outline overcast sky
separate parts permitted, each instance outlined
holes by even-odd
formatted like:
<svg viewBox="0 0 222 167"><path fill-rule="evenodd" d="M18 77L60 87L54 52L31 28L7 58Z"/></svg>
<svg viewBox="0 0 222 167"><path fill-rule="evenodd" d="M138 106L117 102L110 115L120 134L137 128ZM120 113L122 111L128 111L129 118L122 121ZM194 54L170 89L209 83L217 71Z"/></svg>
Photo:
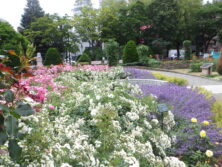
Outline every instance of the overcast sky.
<svg viewBox="0 0 222 167"><path fill-rule="evenodd" d="M26 7L27 0L0 0L0 19L3 19L7 21L16 29L20 24L21 16L24 12L24 8ZM39 0L40 4L40 5L46 13L51 13L49 14L57 13L62 16L63 16L66 14L71 15L73 14L71 10L73 9L75 0ZM92 0L92 3L93 1L95 7L98 7L98 0Z"/></svg>
<svg viewBox="0 0 222 167"><path fill-rule="evenodd" d="M15 29L20 25L21 16L24 12L24 9L26 5L26 1L28 0L0 0L0 18L5 20L9 22ZM72 10L74 6L74 1L76 0L39 0L41 6L46 13L51 13L49 14L57 13L62 16L66 15L64 14L72 15ZM98 7L98 0L92 0L94 7ZM206 2L207 0L203 0ZM213 1L211 0L209 0L209 1Z"/></svg>

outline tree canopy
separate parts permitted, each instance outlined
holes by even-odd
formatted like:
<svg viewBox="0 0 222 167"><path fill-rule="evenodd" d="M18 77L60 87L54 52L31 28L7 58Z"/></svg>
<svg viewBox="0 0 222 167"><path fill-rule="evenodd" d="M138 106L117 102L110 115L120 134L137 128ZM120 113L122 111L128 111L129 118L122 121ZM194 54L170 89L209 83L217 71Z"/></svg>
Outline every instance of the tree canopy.
<svg viewBox="0 0 222 167"><path fill-rule="evenodd" d="M24 14L22 16L21 22L21 26L25 29L29 27L34 20L35 22L35 19L39 18L44 16L44 12L39 3L39 0L27 0L27 5L25 9L24 10Z"/></svg>
<svg viewBox="0 0 222 167"><path fill-rule="evenodd" d="M29 40L33 42L36 47L37 51L43 53L44 55L48 49L49 48L54 47L52 48L57 48L60 53L69 52L76 52L78 49L76 45L77 40L75 35L73 31L71 31L72 27L69 22L67 16L63 17L62 18L57 15L46 15L46 16L36 19L36 21L32 22L29 28L25 30L24 34L26 35Z"/></svg>

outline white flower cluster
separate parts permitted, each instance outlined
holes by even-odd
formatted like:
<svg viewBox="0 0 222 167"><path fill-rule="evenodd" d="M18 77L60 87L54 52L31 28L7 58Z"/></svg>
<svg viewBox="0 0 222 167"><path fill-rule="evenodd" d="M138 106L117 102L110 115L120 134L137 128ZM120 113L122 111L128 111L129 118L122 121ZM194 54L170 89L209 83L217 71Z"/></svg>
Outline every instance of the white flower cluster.
<svg viewBox="0 0 222 167"><path fill-rule="evenodd" d="M28 125L24 125L21 121L20 126L24 132L29 133L20 144L23 150L21 162L23 166L33 167L42 166L52 167L56 166L67 167L73 166L88 167L146 167L150 166L153 167L158 166L163 167L167 166L172 167L182 167L184 163L173 157L166 157L165 149L171 147L171 140L169 136L161 130L161 127L157 119L150 121L147 118L147 114L152 107L142 103L141 99L135 97L134 94L140 93L139 88L125 82L119 82L117 79L119 74L124 71L120 68L115 68L110 71L101 72L79 71L71 73L63 73L56 79L59 84L70 87L65 92L60 94L52 92L48 94L48 104L43 105L43 109L33 117L29 118ZM168 122L163 122L171 127L173 126L173 117L170 112ZM17 165L8 160L4 162L5 166ZM51 104L57 107L53 111L47 108ZM157 105L151 102L156 99L151 99L149 104ZM0 157L0 161L4 158Z"/></svg>

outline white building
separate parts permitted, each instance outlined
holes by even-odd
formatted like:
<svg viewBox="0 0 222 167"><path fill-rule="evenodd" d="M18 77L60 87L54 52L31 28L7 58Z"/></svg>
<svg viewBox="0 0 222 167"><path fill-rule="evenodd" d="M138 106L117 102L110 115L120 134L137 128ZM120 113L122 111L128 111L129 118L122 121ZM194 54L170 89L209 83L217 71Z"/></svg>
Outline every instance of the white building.
<svg viewBox="0 0 222 167"><path fill-rule="evenodd" d="M78 15L81 14L81 11L83 8L89 6L87 7L92 7L92 5L91 0L75 0L74 8L73 11L74 15ZM80 51L76 53L76 56L80 55L84 52L85 48L90 47L89 43L87 42L82 41L78 44L79 50Z"/></svg>

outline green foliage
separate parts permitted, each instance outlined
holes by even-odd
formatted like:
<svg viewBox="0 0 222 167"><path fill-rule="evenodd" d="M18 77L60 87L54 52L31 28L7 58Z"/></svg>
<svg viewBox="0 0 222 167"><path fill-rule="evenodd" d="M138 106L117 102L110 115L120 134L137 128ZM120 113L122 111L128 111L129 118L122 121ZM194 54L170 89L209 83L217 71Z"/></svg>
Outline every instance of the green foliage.
<svg viewBox="0 0 222 167"><path fill-rule="evenodd" d="M188 85L188 81L186 79L175 77L167 76L167 75L156 72L151 73L153 74L155 78L166 81L179 85Z"/></svg>
<svg viewBox="0 0 222 167"><path fill-rule="evenodd" d="M18 144L19 143L21 134L19 126L18 127L20 116L29 116L35 113L35 111L31 108L32 107L28 104L23 103L17 104L14 93L10 90L6 90L6 91L2 93L1 91L0 95L1 99L7 103L3 105L1 103L0 108L1 112L0 115L0 145L4 145L8 140L8 146L7 146L10 158L15 162L19 161L21 157L22 149Z"/></svg>
<svg viewBox="0 0 222 167"><path fill-rule="evenodd" d="M81 63L86 63L90 64L91 62L91 60L88 54L84 53L79 57L78 62Z"/></svg>
<svg viewBox="0 0 222 167"><path fill-rule="evenodd" d="M192 151L192 156L190 156L191 153L187 155L184 155L182 159L182 160L188 164L196 164L194 165L190 165L190 167L210 167L210 164L207 164L206 162L208 159L204 153L199 150L197 151Z"/></svg>
<svg viewBox="0 0 222 167"><path fill-rule="evenodd" d="M123 66L140 66L144 65L140 62L133 62L131 63L125 63L121 65Z"/></svg>
<svg viewBox="0 0 222 167"><path fill-rule="evenodd" d="M136 44L135 42L131 40L132 41L128 41L124 49L123 58L123 63L129 63L138 62L139 58L136 48Z"/></svg>
<svg viewBox="0 0 222 167"><path fill-rule="evenodd" d="M217 71L221 76L222 74L222 55L221 53L217 66Z"/></svg>
<svg viewBox="0 0 222 167"><path fill-rule="evenodd" d="M222 29L221 29L218 34L219 38L220 38L220 42L222 42Z"/></svg>
<svg viewBox="0 0 222 167"><path fill-rule="evenodd" d="M222 118L222 111L221 113L222 109L222 102L218 100L217 101L213 103L211 111L214 113L213 118L212 118L218 127L222 127L222 120L221 122Z"/></svg>
<svg viewBox="0 0 222 167"><path fill-rule="evenodd" d="M25 29L29 27L34 20L35 22L35 19L39 18L44 16L44 12L42 8L40 7L39 0L27 0L27 7L23 10L25 10L24 14L22 15L21 26Z"/></svg>
<svg viewBox="0 0 222 167"><path fill-rule="evenodd" d="M150 48L148 46L144 45L139 45L137 48L137 52L139 56L139 61L144 65L148 65L149 61L150 57L149 59L150 53Z"/></svg>
<svg viewBox="0 0 222 167"><path fill-rule="evenodd" d="M74 27L77 34L79 34L79 36L80 40L89 42L90 46L93 47L95 46L96 42L99 38L98 23L97 10L96 10L92 8L86 7L81 10L81 14L77 15L74 16L72 20L72 24Z"/></svg>
<svg viewBox="0 0 222 167"><path fill-rule="evenodd" d="M46 16L39 18L32 22L30 26L24 31L24 35L36 46L36 50L44 55L47 52L48 48L52 47L57 48L60 53L69 52L74 53L78 51L77 40L75 33L70 29L74 28L71 25L70 20L67 16L61 17L57 15L46 15Z"/></svg>
<svg viewBox="0 0 222 167"><path fill-rule="evenodd" d="M204 94L207 99L208 99L212 98L213 94L209 91L206 89L202 87L198 87L196 88L198 92L199 93Z"/></svg>
<svg viewBox="0 0 222 167"><path fill-rule="evenodd" d="M55 65L62 64L62 59L60 54L56 48L49 48L46 54L45 58L44 65Z"/></svg>
<svg viewBox="0 0 222 167"><path fill-rule="evenodd" d="M189 40L185 40L183 43L183 45L185 49L185 58L186 60L190 60L191 58L191 47L190 49L191 45L191 41Z"/></svg>
<svg viewBox="0 0 222 167"><path fill-rule="evenodd" d="M22 47L22 49L26 50L27 48L28 43L29 43L26 39L26 38L21 35L22 34L17 33L9 23L2 21L0 21L0 39L1 37L0 44L0 55L6 55L6 56L8 59L8 61L6 61L6 65L13 68L21 65L21 63L18 57L13 55L8 54L4 51L7 50L14 50L17 54L21 51L20 50ZM21 46L21 47L20 49L20 44Z"/></svg>
<svg viewBox="0 0 222 167"><path fill-rule="evenodd" d="M150 67L158 67L161 63L161 62L155 59L151 58L150 60L149 58L148 65Z"/></svg>
<svg viewBox="0 0 222 167"><path fill-rule="evenodd" d="M176 32L178 28L179 14L179 8L178 3L174 0L154 0L147 8L147 13L148 17L151 21L151 24L154 25L152 29L153 37L156 38L157 36L165 41L171 41L175 40L176 35L175 32Z"/></svg>
<svg viewBox="0 0 222 167"><path fill-rule="evenodd" d="M191 63L190 66L190 71L193 72L201 72L201 68L200 68L202 64L200 61L200 63L198 62L193 62L195 63Z"/></svg>
<svg viewBox="0 0 222 167"><path fill-rule="evenodd" d="M212 39L212 38L216 36L221 29L222 25L222 7L221 2L217 3L208 3L204 5L196 12L195 19L196 25L195 23L196 39L197 39L196 43L197 47L199 47L205 52L207 52L208 51L209 43ZM216 19L211 19L214 18Z"/></svg>
<svg viewBox="0 0 222 167"><path fill-rule="evenodd" d="M105 50L106 56L108 59L108 63L110 66L114 66L118 64L118 57L119 53L118 55L119 51L119 45L116 41L112 40L109 40L109 41L105 43Z"/></svg>

